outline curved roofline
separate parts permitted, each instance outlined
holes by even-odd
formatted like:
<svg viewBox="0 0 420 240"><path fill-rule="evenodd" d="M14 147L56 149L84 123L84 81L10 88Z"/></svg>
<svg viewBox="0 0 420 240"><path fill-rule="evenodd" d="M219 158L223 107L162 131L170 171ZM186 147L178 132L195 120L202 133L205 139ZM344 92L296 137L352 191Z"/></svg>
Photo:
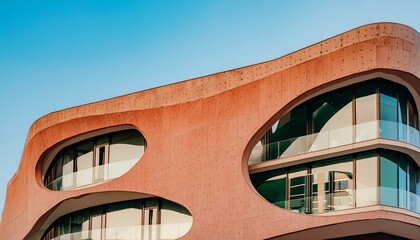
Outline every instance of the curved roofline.
<svg viewBox="0 0 420 240"><path fill-rule="evenodd" d="M413 30L418 34L420 34L417 30L407 25L401 23L393 22L376 22L367 24L360 26L335 35L321 41L312 44L294 51L282 56L272 59L253 64L248 65L236 68L226 70L201 76L196 77L162 85L141 90L125 94L109 98L91 102L66 108L51 112L44 115L40 117L34 121L30 128L37 122L43 118L48 116L52 114L68 110L84 106L90 105L124 97L140 93L149 92L149 91L164 88L170 86L197 80L203 78L209 77L233 71L240 70L267 63L284 58L285 58L303 50L317 45L318 44L325 42L339 36L344 35L353 31L359 29L369 26L381 24L398 25L409 28Z"/></svg>

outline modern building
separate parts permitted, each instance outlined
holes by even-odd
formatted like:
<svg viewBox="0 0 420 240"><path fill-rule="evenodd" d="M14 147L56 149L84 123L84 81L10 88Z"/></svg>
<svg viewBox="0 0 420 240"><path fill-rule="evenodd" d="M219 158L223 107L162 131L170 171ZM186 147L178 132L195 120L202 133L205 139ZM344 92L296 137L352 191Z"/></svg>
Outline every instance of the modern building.
<svg viewBox="0 0 420 240"><path fill-rule="evenodd" d="M410 27L392 23L378 23L360 27L274 60L51 113L37 120L30 128L18 170L9 183L0 226L0 239L188 239L420 239L420 149L419 126L420 86L420 34Z"/></svg>

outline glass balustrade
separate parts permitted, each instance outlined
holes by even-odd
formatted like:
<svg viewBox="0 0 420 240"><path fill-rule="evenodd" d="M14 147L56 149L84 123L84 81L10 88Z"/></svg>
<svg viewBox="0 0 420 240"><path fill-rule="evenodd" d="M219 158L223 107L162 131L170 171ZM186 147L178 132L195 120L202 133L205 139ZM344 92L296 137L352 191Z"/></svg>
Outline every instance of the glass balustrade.
<svg viewBox="0 0 420 240"><path fill-rule="evenodd" d="M257 190L263 197L273 204L279 207L299 213L306 214L324 213L334 211L362 207L378 205L383 205L397 207L406 209L420 214L420 196L412 192L400 189L385 187L364 187L362 186L357 189L354 188L353 174L339 171L331 171L312 174L308 174L303 176L286 179L285 177L267 181L258 187ZM388 195L392 195L400 200L393 204L387 201ZM288 190L286 192L286 182L289 181L287 186Z"/></svg>
<svg viewBox="0 0 420 240"><path fill-rule="evenodd" d="M124 160L126 161L113 162L103 165L85 169L65 175L56 179L47 185L46 187L51 190L58 191L62 191L69 190L112 179L120 177L134 166L139 159Z"/></svg>
<svg viewBox="0 0 420 240"><path fill-rule="evenodd" d="M181 237L187 233L192 226L192 222L185 222L181 223L161 224L150 225L136 226L126 226L122 227L112 228L97 229L77 232L61 235L57 237L50 239L55 240L74 240L78 239L93 240L101 240L105 239L110 240L118 240L123 239L138 240L151 239L155 240L162 239L177 239Z"/></svg>
<svg viewBox="0 0 420 240"><path fill-rule="evenodd" d="M384 136L382 134L381 128L387 127L396 129L395 133L399 127L403 129L399 134L408 137L400 138L396 135L390 139L401 141L420 147L420 135L419 130L409 126L399 124L395 122L385 121L372 121L347 127L322 131L321 132L275 142L268 144L255 146L251 152L249 160L249 165L257 164L263 162L275 159L289 157L321 150L323 150L346 145L378 138L385 138L389 139L388 135ZM400 133L404 131L404 135Z"/></svg>

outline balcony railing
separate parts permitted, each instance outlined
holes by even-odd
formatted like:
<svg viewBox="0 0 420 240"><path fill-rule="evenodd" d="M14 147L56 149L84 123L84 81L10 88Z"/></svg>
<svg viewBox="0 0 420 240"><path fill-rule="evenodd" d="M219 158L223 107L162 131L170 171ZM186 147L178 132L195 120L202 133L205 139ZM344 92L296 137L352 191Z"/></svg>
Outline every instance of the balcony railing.
<svg viewBox="0 0 420 240"><path fill-rule="evenodd" d="M278 187L267 192L267 188L259 194L266 195L267 199L272 199L271 203L283 208L300 213L307 214L322 213L359 207L378 205L387 205L407 209L414 212L420 213L420 196L415 193L406 190L386 187L372 187L366 186L355 189L353 177L351 173L339 171L331 171L327 172L314 173L288 179L284 178L284 188ZM272 196L284 196L284 199L273 200ZM286 182L290 182L287 185L288 189L286 192Z"/></svg>
<svg viewBox="0 0 420 240"><path fill-rule="evenodd" d="M336 147L364 141L379 138L383 138L392 139L405 142L420 147L420 135L418 130L407 125L397 123L388 121L373 121L369 122L341 128L322 130L318 133L311 134L279 141L263 145L256 145L252 151L249 160L249 165L251 165L275 159L288 157L311 152L328 149Z"/></svg>
<svg viewBox="0 0 420 240"><path fill-rule="evenodd" d="M51 190L58 191L63 191L73 189L108 180L120 177L135 165L138 159L133 159L129 160L109 163L99 166L88 168L64 175L56 179L47 185L46 187Z"/></svg>
<svg viewBox="0 0 420 240"><path fill-rule="evenodd" d="M192 226L192 222L185 223L180 223L158 224L153 225L133 226L125 226L109 228L98 229L82 231L61 235L51 239L54 240L77 240L81 239L88 240L101 240L105 239L109 240L126 239L140 240L143 239L177 239L181 237L187 233Z"/></svg>

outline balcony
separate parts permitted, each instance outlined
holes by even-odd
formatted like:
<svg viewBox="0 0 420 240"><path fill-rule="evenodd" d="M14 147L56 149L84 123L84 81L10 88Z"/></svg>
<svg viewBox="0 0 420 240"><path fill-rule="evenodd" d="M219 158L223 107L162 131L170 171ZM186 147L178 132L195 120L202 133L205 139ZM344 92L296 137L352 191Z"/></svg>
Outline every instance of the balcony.
<svg viewBox="0 0 420 240"><path fill-rule="evenodd" d="M99 240L104 239L110 240L125 239L166 239L177 239L181 237L187 233L192 226L192 222L186 222L184 223L156 224L152 225L134 226L125 226L114 228L109 228L97 229L82 231L61 235L57 237L50 239L55 240L90 239L95 239Z"/></svg>
<svg viewBox="0 0 420 240"><path fill-rule="evenodd" d="M352 173L339 171L330 171L304 175L291 178L276 178L267 181L256 189L258 192L271 203L277 206L297 213L308 214L317 214L368 206L383 205L401 208L409 210L413 212L420 213L420 196L415 193L406 190L381 186L372 187L361 184L357 189L355 185Z"/></svg>
<svg viewBox="0 0 420 240"><path fill-rule="evenodd" d="M66 174L56 179L47 185L46 187L51 190L56 191L63 191L70 190L109 180L120 177L135 165L138 161L138 159L131 159L129 160L109 163L104 165L94 167L81 170L68 174Z"/></svg>
<svg viewBox="0 0 420 240"><path fill-rule="evenodd" d="M335 129L323 130L317 133L307 135L266 144L261 145L256 145L251 152L248 165L252 165L267 161L289 157L321 150L331 149L337 147L379 138L390 139L405 142L415 146L420 147L420 135L419 130L407 125L389 121L385 121L373 121L361 124Z"/></svg>

